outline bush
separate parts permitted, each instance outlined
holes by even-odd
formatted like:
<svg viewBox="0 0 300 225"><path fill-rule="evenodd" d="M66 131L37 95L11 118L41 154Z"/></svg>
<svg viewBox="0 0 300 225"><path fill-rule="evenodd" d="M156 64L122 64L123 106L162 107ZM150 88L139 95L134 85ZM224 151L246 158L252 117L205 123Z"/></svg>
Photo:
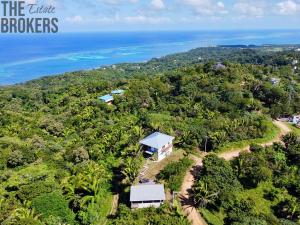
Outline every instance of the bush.
<svg viewBox="0 0 300 225"><path fill-rule="evenodd" d="M74 150L72 154L72 158L75 163L80 163L85 161L89 159L89 155L87 151L87 150L82 147L78 147L80 148Z"/></svg>
<svg viewBox="0 0 300 225"><path fill-rule="evenodd" d="M34 198L42 194L54 192L53 191L58 188L58 184L53 181L37 181L26 185L24 185L20 187L18 192L17 193L18 198L22 200L23 201L27 200L31 201Z"/></svg>
<svg viewBox="0 0 300 225"><path fill-rule="evenodd" d="M140 209L132 211L124 205L121 204L119 207L118 212L115 218L108 221L110 225L139 225L143 224L164 225L189 225L190 223L185 217L178 213L174 213L171 208L167 205L165 205L159 208L154 208Z"/></svg>
<svg viewBox="0 0 300 225"><path fill-rule="evenodd" d="M59 218L64 222L70 224L74 224L75 215L68 207L68 203L62 195L58 192L51 192L53 193L49 193L43 194L33 199L32 206L36 209L37 213L43 214L42 215L45 220L47 220L50 216L54 217Z"/></svg>
<svg viewBox="0 0 300 225"><path fill-rule="evenodd" d="M176 191L180 189L182 182L182 181L187 170L192 164L193 161L186 157L177 162L173 162L167 165L160 173L157 178L165 181L166 182L166 186L172 190L172 191Z"/></svg>
<svg viewBox="0 0 300 225"><path fill-rule="evenodd" d="M43 225L40 221L30 218L23 218L17 221L15 221L11 224L16 225Z"/></svg>
<svg viewBox="0 0 300 225"><path fill-rule="evenodd" d="M11 168L16 168L14 167L20 166L24 164L23 156L22 152L17 150L17 151L10 152L12 153L10 154L7 162L7 166Z"/></svg>
<svg viewBox="0 0 300 225"><path fill-rule="evenodd" d="M256 144L251 144L250 147L250 151L253 152L260 152L264 151L264 147L261 146Z"/></svg>

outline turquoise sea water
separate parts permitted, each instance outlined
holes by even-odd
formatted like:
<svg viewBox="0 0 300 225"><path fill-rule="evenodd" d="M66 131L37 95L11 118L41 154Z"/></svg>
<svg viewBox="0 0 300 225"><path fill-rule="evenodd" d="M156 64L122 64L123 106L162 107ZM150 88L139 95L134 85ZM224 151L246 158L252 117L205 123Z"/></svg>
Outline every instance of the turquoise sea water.
<svg viewBox="0 0 300 225"><path fill-rule="evenodd" d="M52 35L8 35L0 36L0 85L14 84L38 78L47 75L53 75L72 71L90 69L96 68L105 65L110 65L125 62L142 62L150 59L154 57L160 57L168 54L185 51L193 48L229 44L253 44L257 45L266 44L300 44L300 30L272 30L270 31L212 31L178 32L136 32L86 33L67 33Z"/></svg>

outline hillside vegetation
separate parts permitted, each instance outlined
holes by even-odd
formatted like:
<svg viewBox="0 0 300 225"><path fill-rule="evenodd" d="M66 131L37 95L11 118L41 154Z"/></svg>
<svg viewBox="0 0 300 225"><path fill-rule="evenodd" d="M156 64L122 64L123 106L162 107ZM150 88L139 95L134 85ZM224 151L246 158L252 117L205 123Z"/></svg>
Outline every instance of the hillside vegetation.
<svg viewBox="0 0 300 225"><path fill-rule="evenodd" d="M159 131L175 136L175 149L181 148L188 153L198 150L215 151L225 147L230 143L266 137L274 131L270 118L300 112L300 76L298 71L292 71L291 64L293 59L300 59L299 53L283 46L283 51L274 53L271 48L240 49L222 48L209 48L197 49L187 53L165 57L141 64L124 64L97 70L69 73L59 76L43 78L23 84L0 88L0 224L7 224L102 224L106 223L121 224L123 220L128 224L170 224L185 224L185 220L175 208L169 207L149 211L131 212L122 204L128 204L128 188L138 174L143 162L143 158L138 141L153 131ZM114 89L126 89L124 96L116 96L113 105L108 105L98 100L99 96L110 93ZM121 193L121 206L116 216L108 218L114 193ZM233 180L237 190L243 190L238 177ZM280 78L279 84L273 86L270 81L272 77ZM221 69L214 67L219 60L225 65ZM268 176L272 175L270 169L264 168ZM155 216L156 212L165 215L160 217ZM232 170L230 177L236 176Z"/></svg>
<svg viewBox="0 0 300 225"><path fill-rule="evenodd" d="M300 203L299 199L300 195L300 139L292 133L283 138L284 145L279 144L275 144L271 147L264 148L257 145L252 145L251 148L252 153L245 152L230 162L213 155L208 156L204 159L203 168L198 175L199 177L193 188L196 203L199 207L201 212L209 224L233 224L237 225L248 224L255 224L259 225L268 224L278 224L295 225L300 223Z"/></svg>

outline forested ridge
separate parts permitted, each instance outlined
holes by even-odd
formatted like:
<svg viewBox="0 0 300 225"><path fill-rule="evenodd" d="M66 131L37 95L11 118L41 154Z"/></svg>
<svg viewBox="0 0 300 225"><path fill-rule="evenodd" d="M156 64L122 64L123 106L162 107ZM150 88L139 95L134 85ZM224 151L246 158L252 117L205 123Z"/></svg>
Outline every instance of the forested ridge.
<svg viewBox="0 0 300 225"><path fill-rule="evenodd" d="M51 77L42 78L23 84L0 88L0 223L5 224L147 224L188 224L187 220L183 217L179 206L165 206L160 209L143 210L132 212L128 209L128 188L136 178L144 161L138 141L155 130L175 136L175 149L183 149L187 154L206 149L210 152L218 151L230 143L259 138L267 138L275 129L271 122L273 118L300 113L300 75L298 69L293 70L292 61L300 58L300 53L289 46L242 49L237 48L202 48L183 53L151 60L147 63L129 64L122 64L89 71L82 71ZM223 202L222 194L206 204L201 203L203 191L199 189L204 181L200 180L195 189L199 206L205 207L207 214L219 213L226 223L249 224L238 220L230 213L240 209L240 204L248 204L247 200L235 196L246 188L255 190L261 186L260 182L243 183L250 175L255 177L262 170L238 172L237 164L228 165L211 158L222 168L212 168L221 172L228 169L234 185L234 195L239 202L226 204L231 193L227 192ZM280 177L290 171L299 171L299 163L292 163L288 147L277 146L277 149L258 150L253 157L259 157L264 163L269 160L266 151L279 151L278 156L284 157L285 165L262 165L266 178L261 181L265 184L277 181L273 176ZM282 218L291 223L299 221L298 214L281 216L277 200L263 216L249 213L256 209L248 209L249 215L245 216L245 221L253 218L267 221L264 216L272 216L274 223ZM116 96L112 106L99 101L98 97L109 93L115 89L125 89L124 96ZM116 216L108 216L111 210L111 202L115 193L121 193L120 206ZM285 185L280 192L288 191L282 200L294 201L299 209L299 197ZM210 182L209 192L219 188L217 182ZM285 182L295 182L300 172L293 172L294 176ZM292 154L300 154L296 143ZM276 78L280 81L274 85L271 78ZM270 190L278 191L275 183ZM211 174L207 173L208 180L212 179Z"/></svg>
<svg viewBox="0 0 300 225"><path fill-rule="evenodd" d="M272 146L268 147L262 147L258 145L251 145L250 149L251 153L247 152L243 152L236 158L229 162L214 155L210 155L204 158L203 167L199 173L198 178L193 188L195 203L199 207L200 211L209 224L249 224L263 225L271 224L294 225L299 224L300 220L299 194L300 188L300 172L299 168L300 150L300 138L293 134L289 134L283 137L283 143L276 143Z"/></svg>

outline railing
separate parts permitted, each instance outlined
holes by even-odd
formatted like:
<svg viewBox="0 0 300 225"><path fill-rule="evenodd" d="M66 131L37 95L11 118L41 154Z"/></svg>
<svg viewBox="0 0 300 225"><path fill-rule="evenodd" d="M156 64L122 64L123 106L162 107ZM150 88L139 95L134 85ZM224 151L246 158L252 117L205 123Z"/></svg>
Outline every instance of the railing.
<svg viewBox="0 0 300 225"><path fill-rule="evenodd" d="M173 147L173 144L171 144L167 146L163 148L162 148L161 152L165 152L169 150L169 149Z"/></svg>

